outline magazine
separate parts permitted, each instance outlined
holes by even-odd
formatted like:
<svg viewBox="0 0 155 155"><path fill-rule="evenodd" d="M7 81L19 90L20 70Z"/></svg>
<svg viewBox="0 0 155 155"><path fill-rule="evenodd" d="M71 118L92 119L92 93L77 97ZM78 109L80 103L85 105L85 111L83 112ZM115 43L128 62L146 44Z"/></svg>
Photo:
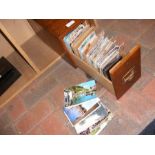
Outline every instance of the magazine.
<svg viewBox="0 0 155 155"><path fill-rule="evenodd" d="M73 86L64 90L64 103L65 105L63 106L67 107L76 106L80 104L86 102L90 102L88 101L97 97L96 94L96 85L95 80L92 80L84 83L78 84L80 85Z"/></svg>

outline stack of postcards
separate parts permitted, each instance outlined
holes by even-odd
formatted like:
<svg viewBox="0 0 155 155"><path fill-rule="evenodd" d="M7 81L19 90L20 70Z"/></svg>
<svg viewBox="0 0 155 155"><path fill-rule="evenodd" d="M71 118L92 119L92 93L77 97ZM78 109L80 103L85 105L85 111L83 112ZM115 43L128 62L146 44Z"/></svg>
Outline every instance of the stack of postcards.
<svg viewBox="0 0 155 155"><path fill-rule="evenodd" d="M99 134L112 118L112 114L109 110L101 101L96 95L96 84L94 80L92 80L87 82L79 84L80 85L73 86L64 90L64 112L71 124L75 129L77 133L77 134L84 135L92 135Z"/></svg>
<svg viewBox="0 0 155 155"><path fill-rule="evenodd" d="M110 69L114 66L119 62L120 62L125 53L122 53L124 48L124 43L115 36L110 38L105 35L104 31L103 31L98 34L95 31L95 27L90 26L89 23L85 22L81 24L75 29L64 37L64 42L69 52L70 52L92 67L100 73L110 80L111 80L110 73L109 74Z"/></svg>

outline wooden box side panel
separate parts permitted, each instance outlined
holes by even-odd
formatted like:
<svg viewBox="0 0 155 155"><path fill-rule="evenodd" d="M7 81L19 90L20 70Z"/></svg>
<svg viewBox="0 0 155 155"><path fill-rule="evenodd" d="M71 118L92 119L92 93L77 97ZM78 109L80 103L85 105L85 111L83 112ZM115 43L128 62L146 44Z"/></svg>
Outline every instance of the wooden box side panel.
<svg viewBox="0 0 155 155"><path fill-rule="evenodd" d="M140 78L141 74L141 60L140 45L138 45L131 49L131 50L127 56L125 57L110 70L110 73L113 85L115 92L117 98L120 98L135 82Z"/></svg>
<svg viewBox="0 0 155 155"><path fill-rule="evenodd" d="M70 56L76 65L77 66L87 73L89 75L94 78L94 79L100 83L108 90L113 94L115 95L114 89L111 81L110 81L105 77L102 75L96 70L88 64L87 63L83 61L79 58L70 53Z"/></svg>

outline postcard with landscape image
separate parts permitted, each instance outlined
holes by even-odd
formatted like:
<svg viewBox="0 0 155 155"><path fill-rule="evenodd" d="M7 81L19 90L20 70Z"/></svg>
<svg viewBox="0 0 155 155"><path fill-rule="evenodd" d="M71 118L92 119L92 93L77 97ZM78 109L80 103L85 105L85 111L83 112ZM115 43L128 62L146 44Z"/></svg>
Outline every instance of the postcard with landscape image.
<svg viewBox="0 0 155 155"><path fill-rule="evenodd" d="M78 84L80 85L73 86L64 90L64 97L65 107L74 106L78 105L83 102L86 102L92 99L96 98L96 85L95 80L92 80L84 83Z"/></svg>
<svg viewBox="0 0 155 155"><path fill-rule="evenodd" d="M98 98L94 98L96 99L89 100L89 102L85 102L79 105L71 107L64 107L64 112L67 117L71 123L72 125L73 126L87 116L91 114L94 110L100 106L99 101L101 100Z"/></svg>
<svg viewBox="0 0 155 155"><path fill-rule="evenodd" d="M100 128L102 123L106 120L107 120L109 119L105 119L108 117L109 113L108 109L100 102L101 106L98 108L91 114L83 120L76 124L75 127L77 133L80 134L94 134L98 133L98 131Z"/></svg>

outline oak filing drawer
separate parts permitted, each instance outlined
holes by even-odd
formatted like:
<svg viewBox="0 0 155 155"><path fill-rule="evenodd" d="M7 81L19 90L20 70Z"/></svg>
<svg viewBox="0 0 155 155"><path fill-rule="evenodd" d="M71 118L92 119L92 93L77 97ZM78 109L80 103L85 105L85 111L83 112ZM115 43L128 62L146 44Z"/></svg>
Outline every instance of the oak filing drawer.
<svg viewBox="0 0 155 155"><path fill-rule="evenodd" d="M107 79L104 75L99 74L95 69L85 62L75 55L68 51L64 43L63 38L70 32L76 28L79 24L84 22L84 20L78 19L74 20L65 19L61 20L36 20L39 24L45 28L50 34L56 37L60 42L60 43L64 48L66 52L66 54L74 66L80 67L83 70L99 82L108 90L117 97L117 99L121 97L140 77L141 75L141 58L140 45L136 45L129 51L127 55L126 55L113 67L109 70L109 73L111 77L111 80ZM90 25L94 26L95 22L92 20L86 20ZM73 24L68 27L66 26L67 22Z"/></svg>

